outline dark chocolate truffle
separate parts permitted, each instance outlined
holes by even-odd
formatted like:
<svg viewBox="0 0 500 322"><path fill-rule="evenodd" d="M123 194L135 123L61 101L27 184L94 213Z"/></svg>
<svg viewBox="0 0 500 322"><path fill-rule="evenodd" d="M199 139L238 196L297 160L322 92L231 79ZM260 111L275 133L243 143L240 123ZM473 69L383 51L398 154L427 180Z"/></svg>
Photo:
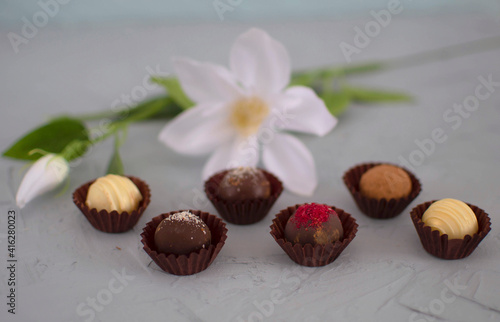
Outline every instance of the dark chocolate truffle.
<svg viewBox="0 0 500 322"><path fill-rule="evenodd" d="M269 181L260 169L248 167L240 167L228 171L224 176L219 185L218 190L218 195L223 199L231 201L237 201L262 198L264 199L269 197L271 192L271 186Z"/></svg>
<svg viewBox="0 0 500 322"><path fill-rule="evenodd" d="M361 176L359 187L360 185L360 191L362 195L369 198L390 200L391 199L397 199L406 197L411 193L412 187L411 179L406 171L399 167L387 164L381 164L370 169Z"/></svg>
<svg viewBox="0 0 500 322"><path fill-rule="evenodd" d="M342 224L336 212L331 208L326 205L312 203L300 206L296 211L289 219L285 228L285 238L292 243L298 243L303 245L308 244L316 245L318 244L323 245L341 240L343 237L343 229Z"/></svg>
<svg viewBox="0 0 500 322"><path fill-rule="evenodd" d="M154 238L157 251L162 253L187 254L200 249L204 249L208 248L211 242L211 233L207 225L197 216L187 211L183 211L171 215L162 220L156 229Z"/></svg>

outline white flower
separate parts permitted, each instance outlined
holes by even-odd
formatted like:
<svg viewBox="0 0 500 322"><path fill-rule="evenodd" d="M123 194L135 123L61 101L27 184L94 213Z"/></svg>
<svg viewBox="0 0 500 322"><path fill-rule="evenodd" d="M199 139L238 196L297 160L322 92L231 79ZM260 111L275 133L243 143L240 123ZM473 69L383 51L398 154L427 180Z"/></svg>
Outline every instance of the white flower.
<svg viewBox="0 0 500 322"><path fill-rule="evenodd" d="M317 177L313 156L301 141L290 135L279 131L296 131L323 136L335 126L337 121L328 111L323 101L309 87L297 86L287 88L291 75L290 59L284 46L260 29L251 29L236 39L230 53L230 69L209 63L203 63L184 58L174 59L174 67L182 87L186 93L195 103L194 107L184 112L164 127L159 136L159 140L169 147L180 153L192 155L212 153L203 170L204 179L221 170L238 166L256 166L259 160L261 146L264 166L282 180L286 188L297 194L311 195L317 185Z"/></svg>
<svg viewBox="0 0 500 322"><path fill-rule="evenodd" d="M22 208L29 202L36 197L55 188L68 176L69 170L68 162L61 156L53 154L47 154L35 162L24 176L16 195L16 202L19 207Z"/></svg>

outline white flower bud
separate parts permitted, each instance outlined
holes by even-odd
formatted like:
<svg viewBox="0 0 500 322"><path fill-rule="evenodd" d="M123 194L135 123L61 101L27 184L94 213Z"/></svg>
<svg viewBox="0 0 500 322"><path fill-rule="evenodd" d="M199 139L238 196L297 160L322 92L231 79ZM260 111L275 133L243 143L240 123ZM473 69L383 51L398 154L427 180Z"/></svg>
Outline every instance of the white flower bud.
<svg viewBox="0 0 500 322"><path fill-rule="evenodd" d="M62 156L53 154L48 154L37 160L30 168L24 177L17 192L16 198L16 202L19 207L22 208L30 201L38 196L56 188L61 182L63 182L68 175L69 171L69 164Z"/></svg>

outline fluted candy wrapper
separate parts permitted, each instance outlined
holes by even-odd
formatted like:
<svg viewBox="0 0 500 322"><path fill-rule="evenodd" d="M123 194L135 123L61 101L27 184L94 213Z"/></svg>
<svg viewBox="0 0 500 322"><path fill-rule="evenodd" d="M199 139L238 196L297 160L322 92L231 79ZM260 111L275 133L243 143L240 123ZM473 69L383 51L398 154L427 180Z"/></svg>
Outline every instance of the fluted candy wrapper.
<svg viewBox="0 0 500 322"><path fill-rule="evenodd" d="M282 210L276 215L272 225L270 233L278 244L293 261L300 265L312 267L318 267L327 265L331 263L340 255L353 239L356 235L358 226L355 219L348 213L341 209L336 207L330 206L338 215L344 231L344 236L342 240L324 245L316 245L308 244L302 245L297 243L295 244L285 239L284 233L286 225L289 219L301 205L296 205Z"/></svg>
<svg viewBox="0 0 500 322"><path fill-rule="evenodd" d="M224 200L218 196L218 191L219 185L228 170L226 170L216 173L205 182L205 193L216 209L219 215L229 223L240 225L249 225L260 221L268 214L271 208L282 192L283 188L281 181L272 174L264 170L260 169L269 181L271 185L271 192L269 198L264 198L236 201L232 201Z"/></svg>
<svg viewBox="0 0 500 322"><path fill-rule="evenodd" d="M485 211L474 205L468 204L476 216L478 223L478 232L471 236L467 235L462 239L448 239L448 234L440 235L439 231L435 230L433 231L430 226L426 226L421 219L424 213L435 200L423 203L413 208L410 214L412 220L423 247L428 253L437 257L450 260L464 258L470 255L489 232L491 229L491 224L489 216Z"/></svg>
<svg viewBox="0 0 500 322"><path fill-rule="evenodd" d="M154 237L156 229L162 220L172 214L187 210L179 210L162 214L153 218L143 229L142 237L143 249L162 270L171 274L178 275L190 275L198 273L208 268L218 255L224 245L227 238L227 229L225 223L219 218L211 214L197 210L188 210L193 214L199 217L209 227L211 234L211 243L208 248L195 251L188 254L182 255L163 253L159 253L155 245Z"/></svg>
<svg viewBox="0 0 500 322"><path fill-rule="evenodd" d="M421 191L421 186L420 182L415 175L405 168L399 167L407 172L410 177L412 184L412 189L409 195L402 198L386 200L387 199L380 199L368 198L361 194L359 184L361 177L365 172L374 167L381 164L391 164L389 163L376 162L378 163L367 163L358 165L353 167L346 172L343 177L343 180L358 207L363 213L369 217L379 219L385 219L392 218L402 213L405 208L418 196Z"/></svg>
<svg viewBox="0 0 500 322"><path fill-rule="evenodd" d="M143 198L140 202L137 209L131 212L123 212L119 213L116 211L109 212L105 210L90 209L86 204L87 194L90 186L95 180L86 183L79 187L73 194L73 200L75 204L85 216L89 222L95 229L108 233L120 233L125 232L131 229L135 226L150 202L151 195L149 187L146 183L137 177L127 176L138 188Z"/></svg>

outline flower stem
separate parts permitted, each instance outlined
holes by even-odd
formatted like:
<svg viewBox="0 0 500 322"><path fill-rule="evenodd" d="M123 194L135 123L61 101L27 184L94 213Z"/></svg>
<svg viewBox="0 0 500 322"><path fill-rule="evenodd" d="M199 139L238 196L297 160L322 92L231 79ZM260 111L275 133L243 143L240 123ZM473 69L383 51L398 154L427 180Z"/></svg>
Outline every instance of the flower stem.
<svg viewBox="0 0 500 322"><path fill-rule="evenodd" d="M109 119L114 118L124 112L122 111L128 110L126 109L121 109L123 110L115 111L107 111L95 113L91 113L78 116L75 116L74 118L84 122L94 121L104 119Z"/></svg>
<svg viewBox="0 0 500 322"><path fill-rule="evenodd" d="M131 123L143 120L148 119L161 112L170 103L170 99L167 96L163 97L155 98L141 103L131 109L119 111L113 114L115 119L108 126L104 127L95 128L87 131L89 134L94 133L98 133L98 135L87 140L76 140L67 145L61 154L66 160L70 161L80 157L86 152L88 148L98 143L103 141L113 135L115 135L120 131L126 131L127 128Z"/></svg>
<svg viewBox="0 0 500 322"><path fill-rule="evenodd" d="M132 107L127 107L114 111L111 110L102 112L85 114L71 117L81 121L86 122L94 121L104 119L120 120L124 120L133 115L136 119L138 113L142 114L145 110L149 109L149 105L154 104L156 108L158 104L163 104L162 109L155 108L153 113L148 115L147 118L151 117L161 112L163 108L167 110L175 110L171 103L171 101L167 95L163 95L141 102L136 105Z"/></svg>
<svg viewBox="0 0 500 322"><path fill-rule="evenodd" d="M387 70L390 69L397 69L421 65L427 63L444 60L449 60L454 58L461 57L500 48L500 36L495 36L449 46L420 53L407 55L394 59L381 62L383 69Z"/></svg>
<svg viewBox="0 0 500 322"><path fill-rule="evenodd" d="M306 78L306 75L318 75L319 78L331 77L332 75L341 76L345 76L397 69L411 67L421 65L427 63L456 58L500 48L500 36L496 36L467 42L419 53L407 55L401 57L378 61L373 62L356 64L345 66L318 69L309 71L297 72L293 74L293 78Z"/></svg>

